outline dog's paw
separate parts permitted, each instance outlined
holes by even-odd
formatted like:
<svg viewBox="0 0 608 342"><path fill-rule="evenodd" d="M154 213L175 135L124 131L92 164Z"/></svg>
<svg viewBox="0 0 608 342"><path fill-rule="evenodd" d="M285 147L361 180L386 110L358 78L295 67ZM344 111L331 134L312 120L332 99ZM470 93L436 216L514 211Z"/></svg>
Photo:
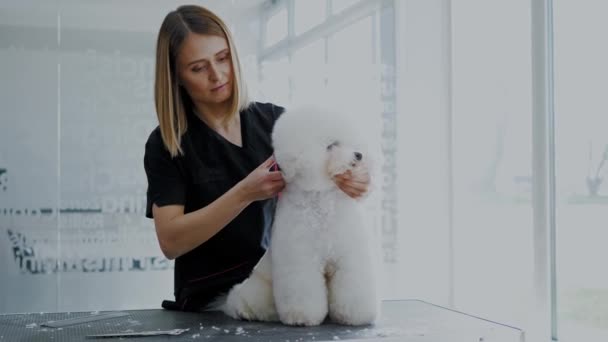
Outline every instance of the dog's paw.
<svg viewBox="0 0 608 342"><path fill-rule="evenodd" d="M222 308L225 314L233 318L238 319L249 320L253 320L255 315L245 300L241 297L240 293L240 289L243 284L238 284L231 290L226 300L225 306Z"/></svg>
<svg viewBox="0 0 608 342"><path fill-rule="evenodd" d="M304 313L300 311L294 311L296 310L282 314L280 317L281 322L286 325L297 326L317 326L321 324L324 320L325 316L316 315L316 317L313 315L309 315Z"/></svg>
<svg viewBox="0 0 608 342"><path fill-rule="evenodd" d="M242 287L242 283L234 287L230 292L227 298L223 311L229 316L236 319L252 321L263 321L274 322L279 320L270 292L270 296L265 296L259 293L252 295L251 292L245 291Z"/></svg>

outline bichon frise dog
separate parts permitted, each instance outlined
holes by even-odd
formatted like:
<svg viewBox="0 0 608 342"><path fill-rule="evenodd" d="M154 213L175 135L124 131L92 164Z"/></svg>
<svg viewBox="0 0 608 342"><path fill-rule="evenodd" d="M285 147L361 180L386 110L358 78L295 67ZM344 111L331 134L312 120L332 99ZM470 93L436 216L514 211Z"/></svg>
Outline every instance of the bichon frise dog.
<svg viewBox="0 0 608 342"><path fill-rule="evenodd" d="M287 111L276 122L272 135L275 157L287 184L279 199L271 235L270 247L246 280L232 288L220 310L237 319L272 321L279 320L285 324L310 326L321 324L328 315L333 322L350 325L372 324L377 319L379 308L375 268L375 257L372 227L365 224L361 201L350 198L336 186L331 177L349 170L354 173L358 172L368 160L362 133L353 129L350 118L318 108L304 107L294 111Z"/></svg>

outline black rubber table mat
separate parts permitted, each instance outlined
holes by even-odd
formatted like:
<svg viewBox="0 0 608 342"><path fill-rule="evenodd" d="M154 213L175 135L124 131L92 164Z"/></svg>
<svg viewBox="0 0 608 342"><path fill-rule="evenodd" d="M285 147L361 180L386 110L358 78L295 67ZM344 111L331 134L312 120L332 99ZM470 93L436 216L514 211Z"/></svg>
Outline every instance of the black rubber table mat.
<svg viewBox="0 0 608 342"><path fill-rule="evenodd" d="M91 312L73 313L37 313L0 315L0 342L9 341L141 341L246 341L259 342L334 341L342 340L351 341L364 340L368 341L443 342L521 342L525 340L523 331L517 328L479 318L416 300L383 301L381 318L375 326L352 327L326 323L317 327L291 327L275 323L250 322L234 320L219 312L187 313L163 310L125 310L129 316L59 328L43 327L39 325L49 321L89 316ZM88 339L84 336L95 334L181 329L190 328L187 332L178 336L154 336L122 338Z"/></svg>

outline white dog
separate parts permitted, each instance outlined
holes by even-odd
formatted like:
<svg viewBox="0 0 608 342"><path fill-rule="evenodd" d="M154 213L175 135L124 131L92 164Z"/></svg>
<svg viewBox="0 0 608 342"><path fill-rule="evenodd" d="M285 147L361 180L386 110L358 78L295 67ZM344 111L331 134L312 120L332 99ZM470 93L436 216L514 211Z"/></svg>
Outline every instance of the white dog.
<svg viewBox="0 0 608 342"><path fill-rule="evenodd" d="M220 306L221 310L235 318L251 320L274 321L278 319L286 325L320 325L328 315L333 322L351 325L371 324L378 318L379 306L376 280L375 257L372 227L365 224L360 201L350 198L338 188L332 180L333 176L349 170L355 174L368 159L364 143L360 143L364 134L353 129L350 124L354 119L316 108L304 108L284 113L275 124L272 137L276 158L287 184L278 202L269 249L254 269L250 277L230 291L225 303Z"/></svg>

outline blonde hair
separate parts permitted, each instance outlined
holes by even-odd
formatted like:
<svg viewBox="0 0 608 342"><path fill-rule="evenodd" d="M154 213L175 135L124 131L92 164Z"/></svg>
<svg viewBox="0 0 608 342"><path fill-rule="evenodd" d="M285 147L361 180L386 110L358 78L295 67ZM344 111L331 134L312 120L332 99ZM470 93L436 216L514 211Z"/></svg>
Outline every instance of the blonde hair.
<svg viewBox="0 0 608 342"><path fill-rule="evenodd" d="M232 100L230 115L235 115L248 106L249 102L239 59L231 33L225 23L214 13L203 7L192 5L184 5L167 14L160 28L157 40L156 53L155 92L155 105L162 138L165 146L173 157L184 153L181 147L181 137L187 130L187 107L193 105L187 93L180 87L177 75L177 55L184 40L191 33L215 35L226 39L229 47L233 71Z"/></svg>

